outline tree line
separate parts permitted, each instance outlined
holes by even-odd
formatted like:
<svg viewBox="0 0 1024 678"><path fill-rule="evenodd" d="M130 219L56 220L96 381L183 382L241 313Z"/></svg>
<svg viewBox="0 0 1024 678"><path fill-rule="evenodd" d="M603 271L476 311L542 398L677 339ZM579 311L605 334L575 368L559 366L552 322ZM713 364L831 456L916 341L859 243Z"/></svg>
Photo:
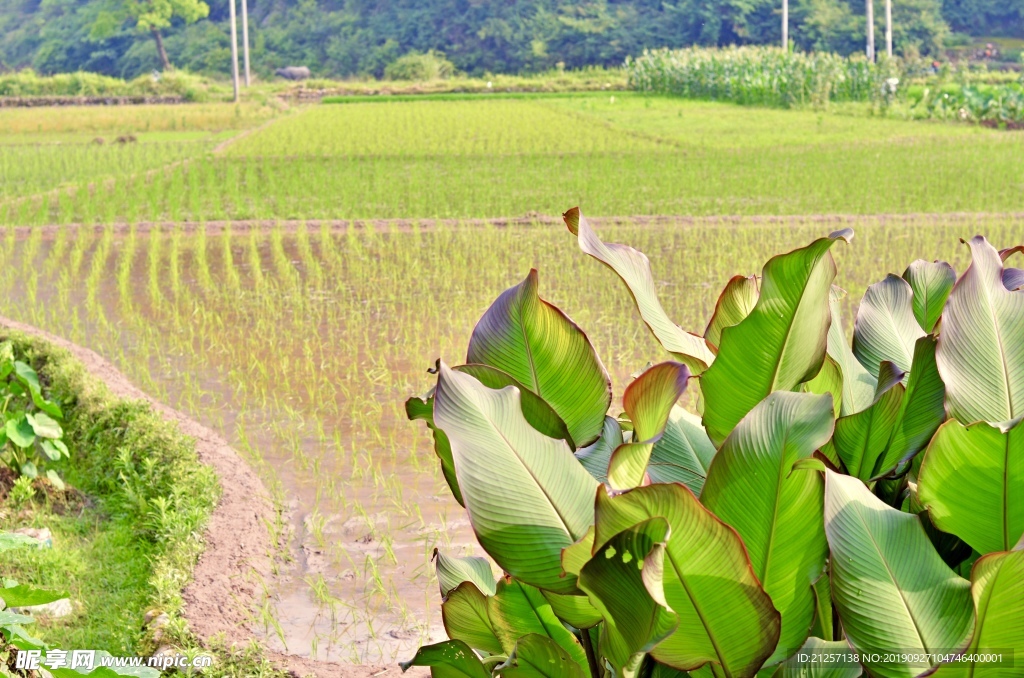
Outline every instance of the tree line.
<svg viewBox="0 0 1024 678"><path fill-rule="evenodd" d="M781 0L305 0L248 0L253 71L265 77L283 65L307 65L317 76L378 76L400 56L413 52L441 51L462 72L536 72L558 67L613 66L646 48L697 45L766 44L781 42ZM229 0L0 0L0 69L32 68L43 74L84 70L129 78L170 64L196 72L221 75L230 73ZM1024 0L893 0L894 43L897 54L939 54L952 31L981 35L1024 35ZM865 49L865 0L789 0L789 39L796 48L849 54ZM876 11L877 33L881 32L884 18Z"/></svg>

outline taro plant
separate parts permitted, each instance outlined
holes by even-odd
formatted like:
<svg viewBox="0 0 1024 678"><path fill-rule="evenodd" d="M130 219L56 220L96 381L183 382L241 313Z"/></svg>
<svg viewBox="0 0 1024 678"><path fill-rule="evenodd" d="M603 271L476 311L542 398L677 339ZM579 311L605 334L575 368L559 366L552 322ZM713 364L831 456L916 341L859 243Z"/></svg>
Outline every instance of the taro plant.
<svg viewBox="0 0 1024 678"><path fill-rule="evenodd" d="M0 344L0 412L4 424L0 428L0 461L22 477L34 478L43 473L56 486L61 489L65 486L54 469L46 469L45 464L69 457L69 451L62 439L63 431L58 421L64 417L58 404L44 397L38 375L30 365L16 358L12 344L8 341Z"/></svg>
<svg viewBox="0 0 1024 678"><path fill-rule="evenodd" d="M631 676L924 676L1024 675L1024 364L1024 271L1003 265L1020 247L1000 252L979 235L967 242L973 261L959 279L949 263L920 261L868 288L857 313L851 345L844 335L832 249L852 241L852 230L840 231L767 261L759 275L730 279L702 336L683 331L664 313L646 255L624 245L603 243L575 207L563 216L582 249L621 276L651 332L674 359L647 368L622 393L623 415L606 416L612 400L609 376L582 329L539 295L537 271L494 301L472 333L465 365L436 364L437 384L427 396L407 401L409 417L427 420L448 485L465 509L481 545L504 573L496 582L486 558L436 556L443 620L450 640L421 648L404 666L430 666L433 676L588 678ZM676 404L686 389L693 391L694 413Z"/></svg>

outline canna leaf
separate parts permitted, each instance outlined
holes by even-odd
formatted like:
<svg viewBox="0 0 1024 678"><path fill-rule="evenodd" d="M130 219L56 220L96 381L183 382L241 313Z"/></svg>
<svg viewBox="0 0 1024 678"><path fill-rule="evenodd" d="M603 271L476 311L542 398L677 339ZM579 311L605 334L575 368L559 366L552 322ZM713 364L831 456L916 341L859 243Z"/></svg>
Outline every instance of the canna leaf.
<svg viewBox="0 0 1024 678"><path fill-rule="evenodd" d="M954 534L982 554L1011 550L1024 533L1024 423L1005 433L984 423L978 423L967 427L951 419L939 429L925 453L918 476L918 498L927 508L933 524L942 531Z"/></svg>
<svg viewBox="0 0 1024 678"><path fill-rule="evenodd" d="M863 480L873 478L876 462L887 450L897 423L905 394L905 388L901 382L904 373L892 363L885 361L881 365L876 396L872 405L861 412L840 418L836 421L833 442L836 452L850 474Z"/></svg>
<svg viewBox="0 0 1024 678"><path fill-rule="evenodd" d="M859 307L855 323L853 346L853 353L870 374L878 374L882 361L893 362L903 373L910 373L915 342L925 334L915 318L913 303L913 290L905 280L891 274L882 281L868 287Z"/></svg>
<svg viewBox="0 0 1024 678"><path fill-rule="evenodd" d="M602 617L600 613L590 602L586 595L573 595L555 594L548 592L543 592L545 598L551 606L553 611L558 618L578 629L586 629L594 627L602 621Z"/></svg>
<svg viewBox="0 0 1024 678"><path fill-rule="evenodd" d="M946 418L944 402L945 398L945 388L939 375L935 361L936 339L931 335L921 338L916 342L911 372L894 428L892 437L885 452L874 463L870 479L877 479L893 471L899 464L912 458L926 446Z"/></svg>
<svg viewBox="0 0 1024 678"><path fill-rule="evenodd" d="M817 376L804 384L805 389L808 393L819 394L827 394L831 396L833 405L833 410L836 417L840 416L842 410L843 376L841 369L832 357L826 354L822 367Z"/></svg>
<svg viewBox="0 0 1024 678"><path fill-rule="evenodd" d="M719 447L736 424L759 402L770 393L777 390L791 390L818 374L824 358L830 321L830 287L836 273L835 263L829 251L837 239L849 240L853 233L848 229L817 240L808 246L773 258L763 268L760 298L752 312L739 324L723 330L718 356L700 382L705 404L704 425L712 441Z"/></svg>
<svg viewBox="0 0 1024 678"><path fill-rule="evenodd" d="M645 521L621 532L606 543L582 569L579 579L579 585L602 616L605 623L601 626L600 647L603 655L618 673L635 661L635 655L647 652L676 629L677 617L662 604L654 600L648 592L646 586L661 588L661 580L663 549L655 549L656 545L663 544L668 534L668 523L661 517Z"/></svg>
<svg viewBox="0 0 1024 678"><path fill-rule="evenodd" d="M781 661L805 641L814 618L815 602L812 586L825 568L828 549L823 527L823 479L819 472L792 470L795 462L808 458L831 437L834 423L831 397L823 395L776 392L757 405L736 427L723 444L713 462L700 498L702 503L718 517L736 530L746 547L755 574L781 616L781 631L777 646L767 663Z"/></svg>
<svg viewBox="0 0 1024 678"><path fill-rule="evenodd" d="M691 671L711 663L726 674L739 678L753 676L775 648L779 639L780 617L752 570L749 558L737 533L705 508L687 488L678 484L661 484L636 488L613 497L598 491L596 509L595 554L619 532L652 518L661 517L667 521L670 531L663 555L662 587L648 586L650 595L679 616L677 630L654 648L650 655L656 660L680 670Z"/></svg>
<svg viewBox="0 0 1024 678"><path fill-rule="evenodd" d="M956 575L935 552L917 517L890 507L874 496L860 480L826 470L825 475L825 529L831 551L832 596L848 640L854 649L872 659L864 664L872 675L884 678L917 676L931 671L937 665L927 653L955 651L966 647L974 629L974 615L969 583ZM891 653L896 648L910 656Z"/></svg>
<svg viewBox="0 0 1024 678"><path fill-rule="evenodd" d="M414 666L424 666L431 667L431 674L433 678L490 678L490 673L477 656L464 642L457 640L450 640L440 643L421 647L413 658L399 664L403 672Z"/></svg>
<svg viewBox="0 0 1024 678"><path fill-rule="evenodd" d="M711 463L716 451L701 423L700 418L678 406L674 406L670 412L668 422L661 437L654 445L647 471L652 483L681 482L698 495L702 489Z"/></svg>
<svg viewBox="0 0 1024 678"><path fill-rule="evenodd" d="M488 365L505 373L524 387L544 400L565 423L575 447L585 446L596 440L600 434L611 399L610 378L584 332L561 311L538 296L538 272L533 268L523 282L505 291L485 313L476 326L471 337L467 354L467 363Z"/></svg>
<svg viewBox="0 0 1024 678"><path fill-rule="evenodd" d="M503 650L501 642L495 634L489 617L487 597L471 582L465 581L449 592L442 604L442 621L448 637L453 640L461 640L474 649L493 654L501 654Z"/></svg>
<svg viewBox="0 0 1024 678"><path fill-rule="evenodd" d="M577 236L580 249L612 269L624 282L632 295L640 315L662 346L680 361L687 365L693 375L699 375L714 361L715 357L704 338L684 331L669 319L657 296L655 283L649 260L643 253L625 245L617 244L607 244L601 241L583 216L578 207L574 207L562 215L570 232Z"/></svg>
<svg viewBox="0 0 1024 678"><path fill-rule="evenodd" d="M923 260L915 260L905 271L902 276L913 290L913 313L920 327L927 333L932 333L956 281L956 272L949 264L943 261L928 262Z"/></svg>
<svg viewBox="0 0 1024 678"><path fill-rule="evenodd" d="M949 414L964 424L984 421L1004 430L1010 428L1015 420L1024 415L1024 294L1008 291L1002 283L1003 268L999 253L980 235L969 240L973 262L953 289L942 316L942 328L936 351L936 364L946 388L946 403Z"/></svg>
<svg viewBox="0 0 1024 678"><path fill-rule="evenodd" d="M518 639L532 633L551 638L558 645L582 668L587 668L587 659L583 648L572 633L565 628L540 590L514 579L499 580L496 595L487 599L489 615L494 631L506 653L513 653Z"/></svg>
<svg viewBox="0 0 1024 678"><path fill-rule="evenodd" d="M690 374L685 365L674 362L665 362L649 368L627 387L623 396L623 406L634 427L632 442L619 446L611 455L608 470L608 484L615 489L627 489L640 485L643 481L654 444L661 438L672 408L685 389Z"/></svg>
<svg viewBox="0 0 1024 678"><path fill-rule="evenodd" d="M623 438L621 426L615 418L606 416L603 431L600 438L592 444L576 451L576 457L587 471L599 482L605 482L612 453L623 444Z"/></svg>
<svg viewBox="0 0 1024 678"><path fill-rule="evenodd" d="M528 634L518 640L506 663L496 669L495 674L509 678L584 678L587 674L560 646L548 637L538 634Z"/></svg>
<svg viewBox="0 0 1024 678"><path fill-rule="evenodd" d="M471 582L486 595L494 595L496 585L490 563L483 557L448 557L435 548L433 554L440 591L442 597L448 596L449 592L464 582Z"/></svg>
<svg viewBox="0 0 1024 678"><path fill-rule="evenodd" d="M709 344L715 347L720 346L722 329L738 324L749 315L755 306L758 298L757 280L755 276L734 276L727 283L716 304L714 313L703 335Z"/></svg>
<svg viewBox="0 0 1024 678"><path fill-rule="evenodd" d="M833 285L830 295L830 309L831 321L828 332L827 345L827 353L839 368L842 374L842 393L840 414L845 416L862 411L872 404L877 386L877 379L875 375L868 372L855 356L844 334L839 305L839 301L845 292Z"/></svg>
<svg viewBox="0 0 1024 678"><path fill-rule="evenodd" d="M441 363L435 395L434 420L450 441L455 469L471 524L482 547L508 574L556 593L574 593L576 584L572 577L561 577L561 550L584 536L593 522L592 500L598 483L580 466L565 441L545 437L528 424L522 414L519 390L511 386L500 390L487 389L474 377L456 372Z"/></svg>
<svg viewBox="0 0 1024 678"><path fill-rule="evenodd" d="M857 659L857 654L846 641L830 641L810 636L796 653L777 668L772 675L776 678L856 678L863 675L863 670Z"/></svg>
<svg viewBox="0 0 1024 678"><path fill-rule="evenodd" d="M977 622L974 635L964 654L965 660L942 666L935 675L944 678L972 678L1016 676L1024 674L1024 669L1020 665L1020 648L1024 648L1024 548L1019 544L1013 551L988 554L975 562L971 572L972 594L977 614ZM1018 657L1004 656L1001 661L973 661L974 654L1003 654L1012 648Z"/></svg>

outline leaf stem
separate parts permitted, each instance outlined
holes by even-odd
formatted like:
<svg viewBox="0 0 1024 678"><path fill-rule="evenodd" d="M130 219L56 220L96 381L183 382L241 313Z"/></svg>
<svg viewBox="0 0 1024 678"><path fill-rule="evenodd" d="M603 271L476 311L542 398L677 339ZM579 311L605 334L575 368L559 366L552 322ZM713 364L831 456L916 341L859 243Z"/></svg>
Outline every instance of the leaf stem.
<svg viewBox="0 0 1024 678"><path fill-rule="evenodd" d="M598 662L590 635L589 629L581 629L581 638L586 654L591 673L592 678L601 678Z"/></svg>

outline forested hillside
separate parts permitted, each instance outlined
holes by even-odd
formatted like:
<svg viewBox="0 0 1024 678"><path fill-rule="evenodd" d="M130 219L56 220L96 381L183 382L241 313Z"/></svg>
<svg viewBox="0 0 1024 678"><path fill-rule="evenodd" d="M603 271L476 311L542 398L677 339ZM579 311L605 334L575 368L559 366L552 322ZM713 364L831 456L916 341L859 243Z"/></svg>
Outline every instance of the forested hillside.
<svg viewBox="0 0 1024 678"><path fill-rule="evenodd" d="M253 69L266 77L283 65L308 65L316 76L382 75L387 65L408 52L443 51L459 70L470 73L539 71L559 66L615 65L649 47L776 42L780 39L780 1L772 0L249 0ZM157 45L163 44L169 61L176 67L213 74L229 73L228 2L221 0L0 0L0 69L33 68L41 73L88 70L127 78L162 67ZM951 30L980 35L1024 35L1024 0L897 0L893 4L896 50L905 53L936 54L947 40ZM798 47L851 53L864 47L864 0L791 0L791 37ZM881 0L876 0L880 35L883 15Z"/></svg>

